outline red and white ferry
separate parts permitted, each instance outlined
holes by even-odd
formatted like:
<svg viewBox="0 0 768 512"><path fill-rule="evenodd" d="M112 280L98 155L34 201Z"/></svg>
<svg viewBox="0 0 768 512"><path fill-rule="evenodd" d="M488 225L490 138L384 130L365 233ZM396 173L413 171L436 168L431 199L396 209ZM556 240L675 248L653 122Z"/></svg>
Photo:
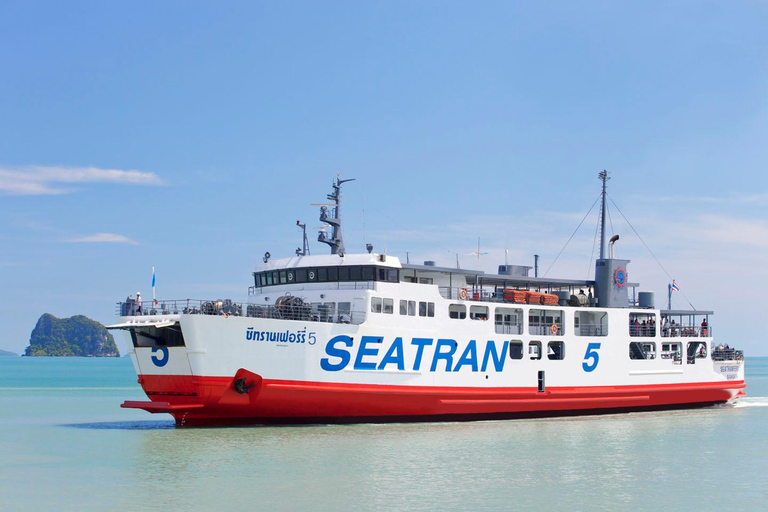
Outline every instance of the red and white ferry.
<svg viewBox="0 0 768 512"><path fill-rule="evenodd" d="M330 246L331 255L310 255L304 238L304 249L287 259L272 259L268 252L255 272L248 302L216 301L161 301L138 312L135 302L120 303L120 322L109 328L126 330L132 343L131 359L149 401L126 401L121 407L171 414L179 425L254 423L327 423L473 420L608 413L709 406L734 400L745 388L743 353L713 342L712 311L655 309L652 292L635 292L637 284L628 281L627 261L613 258L613 238L606 258L605 230L601 228L601 246L593 280L554 279L528 276L531 267L502 265L497 273L411 264L382 253L346 254L341 231L341 181L337 177L320 217L333 234L320 233L318 240ZM603 182L602 220L605 216L606 172L600 175Z"/></svg>

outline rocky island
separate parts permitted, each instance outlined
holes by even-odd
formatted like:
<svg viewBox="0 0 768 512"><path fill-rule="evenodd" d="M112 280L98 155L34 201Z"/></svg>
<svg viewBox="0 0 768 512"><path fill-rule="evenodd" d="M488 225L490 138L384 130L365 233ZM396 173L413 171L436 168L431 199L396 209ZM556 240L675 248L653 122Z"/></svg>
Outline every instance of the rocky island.
<svg viewBox="0 0 768 512"><path fill-rule="evenodd" d="M119 353L113 337L102 324L81 315L61 319L47 313L41 316L31 334L30 343L25 352L24 356L69 356L92 357L119 357Z"/></svg>

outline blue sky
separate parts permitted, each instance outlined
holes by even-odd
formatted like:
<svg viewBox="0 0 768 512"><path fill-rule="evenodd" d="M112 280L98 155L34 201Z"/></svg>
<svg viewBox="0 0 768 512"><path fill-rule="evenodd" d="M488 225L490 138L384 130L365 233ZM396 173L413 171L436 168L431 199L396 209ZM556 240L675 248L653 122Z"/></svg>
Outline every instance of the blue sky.
<svg viewBox="0 0 768 512"><path fill-rule="evenodd" d="M37 318L46 311L61 317L83 313L106 324L114 320L114 303L139 290L149 295L152 265L156 267L160 298L244 298L253 267L267 249L275 256L289 255L301 241L296 219L318 226L317 210L308 203L322 201L336 172L356 180L345 189L345 238L349 250L363 250L366 242L397 256L452 265L458 253L463 266L494 270L509 248L512 263L529 264L540 253L542 273L547 270L599 193L598 171L610 170L609 193L663 265L661 269L614 208L611 213L619 257L630 258L629 275L664 303L669 272L695 307L717 311L711 322L717 339L746 348L749 355L768 355L760 334L761 300L768 278L763 255L768 247L768 94L768 3L762 1L641 3L601 2L218 2L4 2L0 5L0 220L0 348L22 353ZM586 278L590 272L596 217L592 214L549 272L552 276ZM479 236L484 257L472 258ZM684 297L676 297L676 307L689 307ZM315 253L328 250L313 241Z"/></svg>

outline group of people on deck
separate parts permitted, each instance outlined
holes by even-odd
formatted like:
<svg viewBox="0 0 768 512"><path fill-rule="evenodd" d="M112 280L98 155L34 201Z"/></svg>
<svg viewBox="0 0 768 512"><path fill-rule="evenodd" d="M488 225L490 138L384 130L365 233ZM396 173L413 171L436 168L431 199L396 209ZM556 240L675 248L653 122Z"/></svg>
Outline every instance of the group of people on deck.
<svg viewBox="0 0 768 512"><path fill-rule="evenodd" d="M630 336L635 336L650 337L655 336L655 328L656 322L655 317L651 316L650 319L639 322L637 318L633 319L635 320L630 319Z"/></svg>
<svg viewBox="0 0 768 512"><path fill-rule="evenodd" d="M693 326L681 326L675 323L675 319L670 320L665 316L662 327L662 337L675 337L679 336L684 337L696 337L700 336L704 337L708 337L708 323L706 318L703 319L700 326L700 330L698 330Z"/></svg>

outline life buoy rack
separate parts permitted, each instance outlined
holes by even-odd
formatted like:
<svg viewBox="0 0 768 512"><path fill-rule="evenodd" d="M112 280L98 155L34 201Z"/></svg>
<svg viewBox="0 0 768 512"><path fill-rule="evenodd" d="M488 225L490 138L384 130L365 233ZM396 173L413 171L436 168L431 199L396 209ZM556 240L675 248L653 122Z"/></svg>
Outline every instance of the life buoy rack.
<svg viewBox="0 0 768 512"><path fill-rule="evenodd" d="M467 289L466 288L462 288L459 292L459 299L462 300L466 300L468 295Z"/></svg>
<svg viewBox="0 0 768 512"><path fill-rule="evenodd" d="M555 324L553 323L550 328L550 331L552 335L556 335L557 334L559 329L558 328L557 324Z"/></svg>

